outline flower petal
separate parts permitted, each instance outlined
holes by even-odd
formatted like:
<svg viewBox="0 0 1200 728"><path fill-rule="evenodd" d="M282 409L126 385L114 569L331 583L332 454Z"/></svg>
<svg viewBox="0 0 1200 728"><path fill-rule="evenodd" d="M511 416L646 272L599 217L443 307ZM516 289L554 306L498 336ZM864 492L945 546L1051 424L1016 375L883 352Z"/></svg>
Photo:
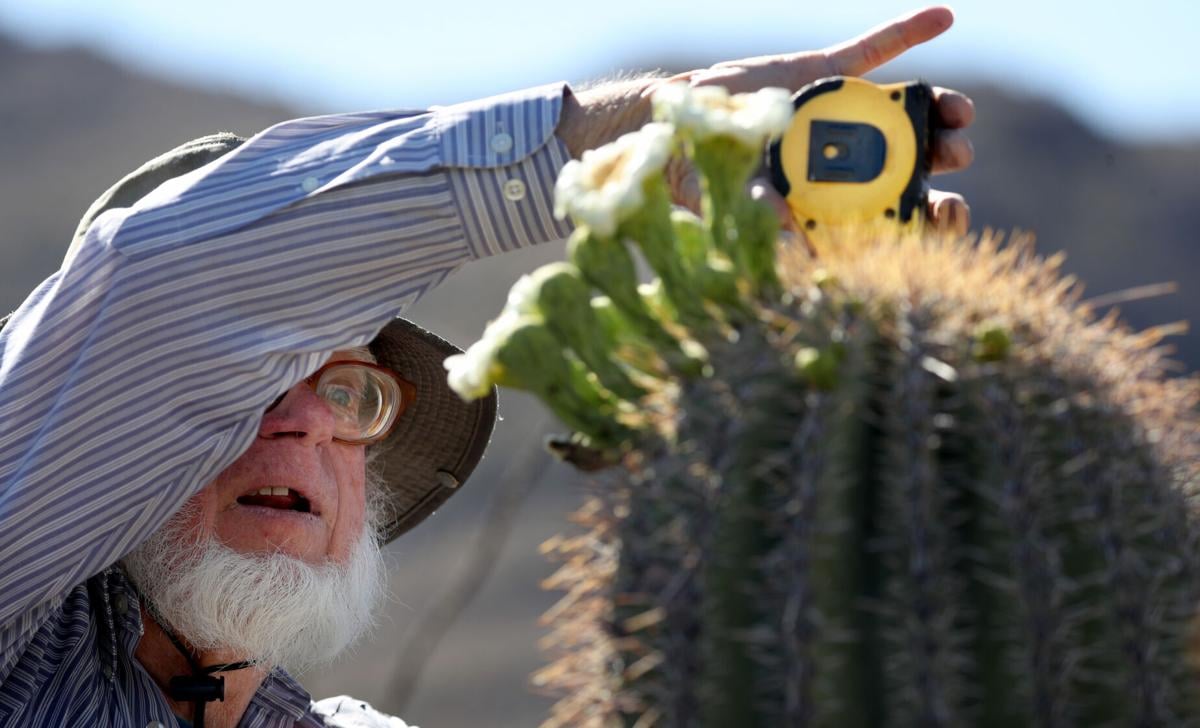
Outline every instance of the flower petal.
<svg viewBox="0 0 1200 728"><path fill-rule="evenodd" d="M506 340L510 332L533 318L505 308L498 318L489 323L480 339L470 346L464 353L447 357L443 364L448 373L447 377L448 385L467 402L487 396L504 371L496 360L497 352Z"/></svg>
<svg viewBox="0 0 1200 728"><path fill-rule="evenodd" d="M622 136L613 142L597 149L585 151L580 160L569 161L561 171L555 189L555 215L561 219L569 214L578 225L585 225L601 236L613 236L619 223L643 204L643 181L655 174L661 174L670 156L674 140L674 129L670 124L650 123L640 130Z"/></svg>
<svg viewBox="0 0 1200 728"><path fill-rule="evenodd" d="M787 129L793 111L789 92L781 88L765 88L753 93L730 95L725 88L717 86L692 87L683 81L665 85L656 91L653 100L656 116L672 123L696 139L702 139L713 136L730 136L749 146L758 148Z"/></svg>

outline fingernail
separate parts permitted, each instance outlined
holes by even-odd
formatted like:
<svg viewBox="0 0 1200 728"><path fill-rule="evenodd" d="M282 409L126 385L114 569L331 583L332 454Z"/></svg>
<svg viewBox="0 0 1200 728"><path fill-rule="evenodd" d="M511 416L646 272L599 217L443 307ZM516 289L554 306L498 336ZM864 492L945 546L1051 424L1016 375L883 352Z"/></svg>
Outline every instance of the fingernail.
<svg viewBox="0 0 1200 728"><path fill-rule="evenodd" d="M933 223L934 221L936 227L941 227L945 225L946 219L946 206L948 201L943 199L936 202L932 209Z"/></svg>

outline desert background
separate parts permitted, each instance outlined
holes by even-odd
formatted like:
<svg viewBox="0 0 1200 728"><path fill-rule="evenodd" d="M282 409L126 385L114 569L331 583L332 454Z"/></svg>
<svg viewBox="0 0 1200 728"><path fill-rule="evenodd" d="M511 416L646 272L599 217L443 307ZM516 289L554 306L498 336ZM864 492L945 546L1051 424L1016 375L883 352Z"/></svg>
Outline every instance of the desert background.
<svg viewBox="0 0 1200 728"><path fill-rule="evenodd" d="M529 688L529 675L543 663L536 644L544 632L536 620L558 597L538 586L554 567L538 554L538 543L570 528L565 515L580 503L587 484L541 451L541 439L561 428L523 395L502 392L500 421L490 453L465 490L425 524L389 547L391 600L373 636L333 666L301 676L315 697L349 693L424 728L537 725L550 701ZM1174 100L1147 86L1152 114L1167 115L1175 105L1184 119L1173 125L1144 119L1132 107L1123 126L1121 109L1092 110L1022 70L1010 73L987 55L960 66L930 58L873 76L880 82L922 76L973 95L979 115L972 133L977 159L970 171L937 179L938 186L964 192L972 207L975 228L1034 230L1043 254L1066 253L1066 269L1087 283L1087 295L1122 299L1121 291L1175 281L1178 293L1118 304L1124 318L1136 329L1200 317L1200 136L1200 82L1179 85ZM38 282L56 268L80 214L105 187L147 159L193 137L222 129L247 135L285 118L330 111L358 98L348 94L259 93L222 75L159 69L142 54L123 56L92 37L32 33L20 9L0 1L0 308L12 311ZM409 317L466 347L501 306L508 287L521 273L564 255L557 242L467 266L408 312ZM630 43L605 55L545 67L529 84L560 79L581 81L623 69L684 69L762 51L744 34L732 50L727 42L719 54L704 44ZM485 79L438 93L421 87L416 103L445 103L516 87L508 79ZM1189 333L1174 338L1182 375L1200 365L1200 335ZM1182 4L1163 3L1140 12L1158 12L1160 23L1200 23ZM844 12L835 30L805 31L794 48L814 47L843 38ZM400 83L370 106L409 106ZM863 10L853 28L864 29L894 13ZM1149 76L1157 67L1138 58Z"/></svg>

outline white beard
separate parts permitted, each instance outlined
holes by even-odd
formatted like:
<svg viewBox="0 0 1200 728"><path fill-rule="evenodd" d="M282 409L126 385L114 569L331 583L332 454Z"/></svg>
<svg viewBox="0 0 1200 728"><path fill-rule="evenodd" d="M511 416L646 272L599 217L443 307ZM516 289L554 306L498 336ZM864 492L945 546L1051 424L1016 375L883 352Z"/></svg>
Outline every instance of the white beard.
<svg viewBox="0 0 1200 728"><path fill-rule="evenodd" d="M347 563L314 565L284 554L242 554L210 537L200 544L184 525L187 514L182 510L123 560L122 565L156 617L198 650L230 650L240 658L272 667L281 665L297 672L330 661L355 642L371 627L374 614L385 593L386 567L369 517Z"/></svg>

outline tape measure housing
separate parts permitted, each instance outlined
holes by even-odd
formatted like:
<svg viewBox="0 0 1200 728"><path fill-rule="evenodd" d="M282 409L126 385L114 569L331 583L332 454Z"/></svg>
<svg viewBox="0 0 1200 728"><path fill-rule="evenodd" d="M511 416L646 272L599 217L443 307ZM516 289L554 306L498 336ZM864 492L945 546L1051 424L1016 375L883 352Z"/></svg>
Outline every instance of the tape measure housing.
<svg viewBox="0 0 1200 728"><path fill-rule="evenodd" d="M794 114L787 130L768 150L768 164L773 184L786 199L794 217L810 236L836 232L836 228L878 225L916 227L923 223L931 169L930 148L932 113L932 89L922 81L885 85L879 85L853 77L835 77L811 83L793 97Z"/></svg>

